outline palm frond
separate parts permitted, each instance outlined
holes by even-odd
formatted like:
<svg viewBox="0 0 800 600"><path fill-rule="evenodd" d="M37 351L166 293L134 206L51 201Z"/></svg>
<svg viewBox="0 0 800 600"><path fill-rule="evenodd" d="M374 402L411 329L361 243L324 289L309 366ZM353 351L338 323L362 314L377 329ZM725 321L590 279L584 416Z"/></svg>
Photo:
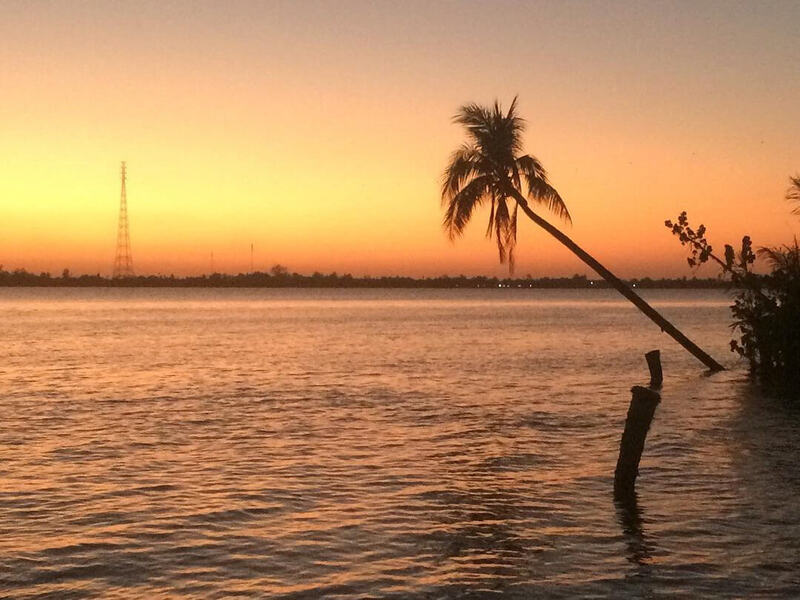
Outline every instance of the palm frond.
<svg viewBox="0 0 800 600"><path fill-rule="evenodd" d="M516 154L523 151L522 140L522 133L524 132L526 123L524 118L517 115L517 108L518 96L515 96L512 101L507 113L502 120L507 124L509 137L512 142L513 149L513 153Z"/></svg>
<svg viewBox="0 0 800 600"><path fill-rule="evenodd" d="M471 217L474 208L483 202L490 189L490 181L487 176L483 175L474 178L448 200L443 221L443 226L452 240L461 235Z"/></svg>
<svg viewBox="0 0 800 600"><path fill-rule="evenodd" d="M771 267L776 268L780 266L782 257L779 248L762 247L757 250L758 256L768 261Z"/></svg>
<svg viewBox="0 0 800 600"><path fill-rule="evenodd" d="M507 253L506 249L507 233L510 223L510 215L508 209L507 203L505 198L501 197L497 199L497 204L495 212L495 235L499 256L499 262L503 265L506 261Z"/></svg>
<svg viewBox="0 0 800 600"><path fill-rule="evenodd" d="M563 200L555 189L548 182L546 171L536 157L526 155L518 158L516 162L526 181L528 189L528 197L535 202L547 207L547 209L565 222L571 224L572 222L571 216Z"/></svg>
<svg viewBox="0 0 800 600"><path fill-rule="evenodd" d="M522 178L521 174L517 160L512 160L510 166L510 179L513 186L518 190L522 190Z"/></svg>
<svg viewBox="0 0 800 600"><path fill-rule="evenodd" d="M529 155L523 155L516 159L519 168L528 178L538 178L547 180L547 174L541 163L536 157Z"/></svg>
<svg viewBox="0 0 800 600"><path fill-rule="evenodd" d="M453 122L464 126L469 136L475 144L480 145L481 140L485 139L488 132L488 128L491 121L491 113L484 107L475 103L471 103L461 106L453 118Z"/></svg>
<svg viewBox="0 0 800 600"><path fill-rule="evenodd" d="M777 247L762 247L758 249L757 254L769 263L773 271L782 269L800 274L800 246L796 237L792 245L785 245Z"/></svg>
<svg viewBox="0 0 800 600"><path fill-rule="evenodd" d="M493 230L495 214L496 206L496 194L493 189L491 193L491 202L489 218L488 224L486 232L486 237L491 238Z"/></svg>
<svg viewBox="0 0 800 600"><path fill-rule="evenodd" d="M790 186L786 193L786 199L797 204L797 206L792 210L792 214L800 215L800 175L794 177L790 177Z"/></svg>
<svg viewBox="0 0 800 600"><path fill-rule="evenodd" d="M518 118L516 114L516 110L518 99L518 95L515 95L509 107L506 117L507 119Z"/></svg>
<svg viewBox="0 0 800 600"><path fill-rule="evenodd" d="M495 198L495 207L493 219L494 227L494 233L498 249L499 260L501 264L508 262L510 272L513 273L515 261L515 251L517 224L517 214L518 204L514 202L513 209L509 210L507 198L500 196ZM489 229L487 233L492 232Z"/></svg>
<svg viewBox="0 0 800 600"><path fill-rule="evenodd" d="M450 160L443 174L442 181L441 197L443 204L448 202L470 179L479 173L479 166L477 158L477 154L474 146L468 144L464 144L452 154Z"/></svg>

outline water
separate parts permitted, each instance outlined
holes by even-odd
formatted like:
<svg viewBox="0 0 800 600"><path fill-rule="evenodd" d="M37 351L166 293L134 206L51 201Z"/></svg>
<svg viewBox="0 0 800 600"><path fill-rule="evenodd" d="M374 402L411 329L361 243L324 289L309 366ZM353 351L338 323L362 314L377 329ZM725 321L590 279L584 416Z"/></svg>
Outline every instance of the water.
<svg viewBox="0 0 800 600"><path fill-rule="evenodd" d="M646 297L731 370L713 376L612 291L597 290L158 290L2 289L0 295L0 594L15 598L72 597L478 598L583 597L796 597L800 595L799 412L777 400L758 396L728 348L728 299L718 291L647 291ZM613 470L632 385L648 381L644 352L661 347L666 383L642 461L637 508L618 509L611 496Z"/></svg>

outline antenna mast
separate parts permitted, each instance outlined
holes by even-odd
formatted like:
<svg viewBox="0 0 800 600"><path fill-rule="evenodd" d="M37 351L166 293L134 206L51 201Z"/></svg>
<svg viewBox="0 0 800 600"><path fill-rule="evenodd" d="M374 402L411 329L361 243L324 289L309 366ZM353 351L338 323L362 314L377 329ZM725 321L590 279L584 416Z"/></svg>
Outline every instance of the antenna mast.
<svg viewBox="0 0 800 600"><path fill-rule="evenodd" d="M127 208L126 183L126 161L121 161L121 187L120 204L118 222L117 243L112 276L115 279L135 277L133 266L130 242L129 227Z"/></svg>

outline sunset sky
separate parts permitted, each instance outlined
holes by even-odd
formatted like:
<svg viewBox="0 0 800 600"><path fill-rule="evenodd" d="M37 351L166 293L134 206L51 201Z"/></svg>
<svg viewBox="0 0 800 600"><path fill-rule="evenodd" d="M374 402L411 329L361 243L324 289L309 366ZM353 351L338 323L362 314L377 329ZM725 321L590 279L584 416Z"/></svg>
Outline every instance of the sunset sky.
<svg viewBox="0 0 800 600"><path fill-rule="evenodd" d="M449 154L464 138L450 119L463 102L520 99L520 113L527 119L526 149L543 161L574 217L568 235L622 276L690 276L683 250L662 224L683 210L709 227L711 240L719 246L748 232L759 246L788 242L800 227L783 197L790 175L800 172L800 2L414 2L0 2L0 265L35 270L111 273L116 236L120 161L128 161L128 194L134 267L139 274L208 272L212 251L217 271L248 271L252 242L258 270L280 262L293 270L379 275L502 274L494 244L484 239L486 215L481 212L463 240L451 244L442 231L438 181ZM526 221L519 231L517 273L539 276L590 272L565 249Z"/></svg>

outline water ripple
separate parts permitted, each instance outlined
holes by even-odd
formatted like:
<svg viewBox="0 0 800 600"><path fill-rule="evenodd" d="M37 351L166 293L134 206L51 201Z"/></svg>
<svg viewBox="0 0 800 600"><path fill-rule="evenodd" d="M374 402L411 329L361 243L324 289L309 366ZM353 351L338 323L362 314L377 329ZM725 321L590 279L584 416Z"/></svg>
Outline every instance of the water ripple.
<svg viewBox="0 0 800 600"><path fill-rule="evenodd" d="M16 598L264 597L285 598L353 598L796 597L800 594L800 513L794 509L800 488L800 467L794 452L800 429L800 412L756 393L738 368L712 377L701 377L696 365L613 296L535 291L500 297L487 292L321 291L239 290L36 290L0 295L0 317L7 325L0 374L0 594ZM641 467L638 499L631 505L615 505L611 495L613 471L631 385L645 381L644 351L660 346L667 378ZM726 302L700 292L652 293L662 309L719 356L727 356Z"/></svg>

